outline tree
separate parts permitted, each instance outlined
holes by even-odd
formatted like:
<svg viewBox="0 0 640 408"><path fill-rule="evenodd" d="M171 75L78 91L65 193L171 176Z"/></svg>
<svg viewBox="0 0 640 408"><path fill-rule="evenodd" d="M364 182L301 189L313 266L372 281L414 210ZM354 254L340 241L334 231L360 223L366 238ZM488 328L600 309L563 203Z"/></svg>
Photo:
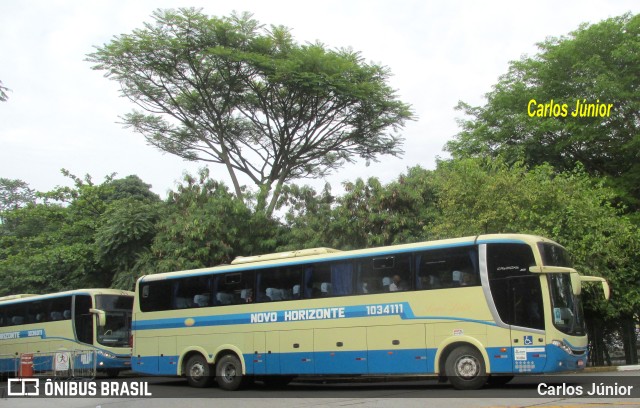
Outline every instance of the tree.
<svg viewBox="0 0 640 408"><path fill-rule="evenodd" d="M608 182L619 190L633 210L640 208L640 162L637 157L640 146L640 30L640 15L626 14L591 25L585 24L565 37L547 39L538 45L540 52L532 57L526 56L510 64L508 71L486 96L488 102L483 106L471 106L461 101L456 109L463 111L468 118L460 121L461 130L447 146L454 158L475 157L503 157L510 163L521 161L532 166L548 162L560 171L573 169L577 162L582 163L586 172L591 175L607 177ZM602 117L571 117L577 102L613 104L610 115ZM557 105L567 104L566 114L543 113L544 117L530 116L530 112L552 101Z"/></svg>
<svg viewBox="0 0 640 408"><path fill-rule="evenodd" d="M235 257L261 254L271 252L277 247L280 231L278 223L259 212L254 214L241 202L235 199L224 184L210 179L208 170L204 167L197 176L185 175L183 183L169 193L165 207L156 226L157 231L150 249L150 256L146 258L147 264L138 266L143 273L154 273L207 267L231 262Z"/></svg>
<svg viewBox="0 0 640 408"><path fill-rule="evenodd" d="M357 249L414 242L428 239L428 232L436 214L434 192L431 181L431 172L418 167L407 170L407 174L400 175L396 181L384 185L376 178L344 183L346 193L340 197L333 197L328 185L319 195L308 187L290 186L283 195L289 209L285 217L290 229L288 236L289 243L283 249L299 249L303 247L312 247L327 246L339 249Z"/></svg>
<svg viewBox="0 0 640 408"><path fill-rule="evenodd" d="M3 215L4 212L17 209L25 206L29 204L35 203L35 191L29 187L28 183L18 179L12 180L13 179L0 178L0 224L5 222Z"/></svg>
<svg viewBox="0 0 640 408"><path fill-rule="evenodd" d="M604 276L611 284L612 294L609 304L603 301L601 291L592 294L588 287L585 291L585 310L588 314L587 322L597 344L602 344L602 330L614 328L623 333L629 333L629 325L637 316L640 300L638 285L640 281L640 230L622 210L615 206L616 192L604 186L602 181L588 176L580 165L571 171L559 172L548 164L529 168L520 162L510 165L499 159L476 160L466 159L440 163L433 177L440 215L436 218L432 232L437 236L445 237L494 233L529 233L548 237L565 246L571 254L576 268L582 274ZM628 352L628 363L632 364L638 362L630 351L636 345L626 342L625 348ZM603 349L598 346L595 352L601 354Z"/></svg>
<svg viewBox="0 0 640 408"><path fill-rule="evenodd" d="M131 289L134 275L130 270L136 267L139 259L149 247L154 234L160 200L137 176L130 176L123 179L115 179L115 175L108 176L103 184L94 184L89 175L83 179L63 171L76 184L72 187L61 187L47 193L34 193L40 200L23 205L13 205L3 213L3 221L0 225L0 294L51 292L86 287L117 287Z"/></svg>
<svg viewBox="0 0 640 408"><path fill-rule="evenodd" d="M153 22L129 34L120 35L87 56L94 69L106 71L106 76L120 83L123 95L143 109L124 116L124 123L145 137L153 146L188 160L196 160L224 165L232 181L236 197L243 199L244 195L237 173L246 175L259 189L257 208L271 216L284 185L292 179L323 176L358 157L373 161L382 154L399 155L402 139L394 133L413 117L410 107L400 101L386 82L390 75L388 68L365 62L358 53L350 50L331 50L319 43L301 45L295 42L287 28L273 26L268 30L246 13L229 17L209 17L194 9L157 10L153 15Z"/></svg>

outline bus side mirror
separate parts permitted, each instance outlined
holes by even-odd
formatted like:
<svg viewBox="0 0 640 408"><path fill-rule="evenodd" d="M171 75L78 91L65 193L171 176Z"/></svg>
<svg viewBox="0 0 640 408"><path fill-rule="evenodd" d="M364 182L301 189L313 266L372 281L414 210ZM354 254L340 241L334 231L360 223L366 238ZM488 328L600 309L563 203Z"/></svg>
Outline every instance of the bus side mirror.
<svg viewBox="0 0 640 408"><path fill-rule="evenodd" d="M608 283L604 278L591 276L580 276L581 282L600 282L602 286L604 294L605 299L608 300L610 299L610 287Z"/></svg>
<svg viewBox="0 0 640 408"><path fill-rule="evenodd" d="M105 311L98 309L91 308L90 310L89 308L90 313L95 314L97 317L98 322L98 326L103 327L106 325L106 315Z"/></svg>
<svg viewBox="0 0 640 408"><path fill-rule="evenodd" d="M571 273L570 276L571 283L573 294L578 297L581 293L581 291L582 283L580 275L577 273Z"/></svg>

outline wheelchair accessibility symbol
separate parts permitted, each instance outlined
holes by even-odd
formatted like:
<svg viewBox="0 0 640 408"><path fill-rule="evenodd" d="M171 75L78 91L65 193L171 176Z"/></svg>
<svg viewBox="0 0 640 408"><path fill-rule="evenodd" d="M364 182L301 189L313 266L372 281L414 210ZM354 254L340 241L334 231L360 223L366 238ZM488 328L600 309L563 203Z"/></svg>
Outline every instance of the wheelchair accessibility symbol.
<svg viewBox="0 0 640 408"><path fill-rule="evenodd" d="M533 336L524 336L524 345L533 345Z"/></svg>

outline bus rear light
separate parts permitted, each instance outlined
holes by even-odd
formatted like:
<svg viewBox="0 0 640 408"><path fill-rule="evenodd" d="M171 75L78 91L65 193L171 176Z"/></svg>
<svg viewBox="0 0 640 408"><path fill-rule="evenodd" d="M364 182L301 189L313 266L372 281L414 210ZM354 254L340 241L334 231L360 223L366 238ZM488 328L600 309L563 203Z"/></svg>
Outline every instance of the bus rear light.
<svg viewBox="0 0 640 408"><path fill-rule="evenodd" d="M133 348L134 342L133 334L130 334L129 339L129 347Z"/></svg>

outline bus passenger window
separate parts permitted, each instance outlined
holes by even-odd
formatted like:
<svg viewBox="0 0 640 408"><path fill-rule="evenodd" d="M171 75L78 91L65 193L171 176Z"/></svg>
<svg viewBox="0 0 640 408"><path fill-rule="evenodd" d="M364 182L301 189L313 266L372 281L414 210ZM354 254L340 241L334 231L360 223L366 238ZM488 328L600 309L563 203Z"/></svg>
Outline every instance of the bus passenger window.
<svg viewBox="0 0 640 408"><path fill-rule="evenodd" d="M416 277L416 287L420 290L425 290L466 286L477 286L480 284L478 267L477 252L474 247L454 247L450 248L438 249L421 252L415 254Z"/></svg>
<svg viewBox="0 0 640 408"><path fill-rule="evenodd" d="M359 293L363 294L384 293L395 291L403 291L411 289L411 254L397 254L399 255L364 258L356 261L356 280Z"/></svg>
<svg viewBox="0 0 640 408"><path fill-rule="evenodd" d="M302 270L300 266L295 266L291 267L279 267L262 270L258 272L257 277L258 302L283 301L294 299L294 289L297 285L297 294L299 299L302 279Z"/></svg>
<svg viewBox="0 0 640 408"><path fill-rule="evenodd" d="M214 275L215 301L215 305L234 305L247 303L246 299L247 291L252 290L255 274L251 271L240 273L229 273L221 275ZM243 299L242 291L245 291L245 296Z"/></svg>

